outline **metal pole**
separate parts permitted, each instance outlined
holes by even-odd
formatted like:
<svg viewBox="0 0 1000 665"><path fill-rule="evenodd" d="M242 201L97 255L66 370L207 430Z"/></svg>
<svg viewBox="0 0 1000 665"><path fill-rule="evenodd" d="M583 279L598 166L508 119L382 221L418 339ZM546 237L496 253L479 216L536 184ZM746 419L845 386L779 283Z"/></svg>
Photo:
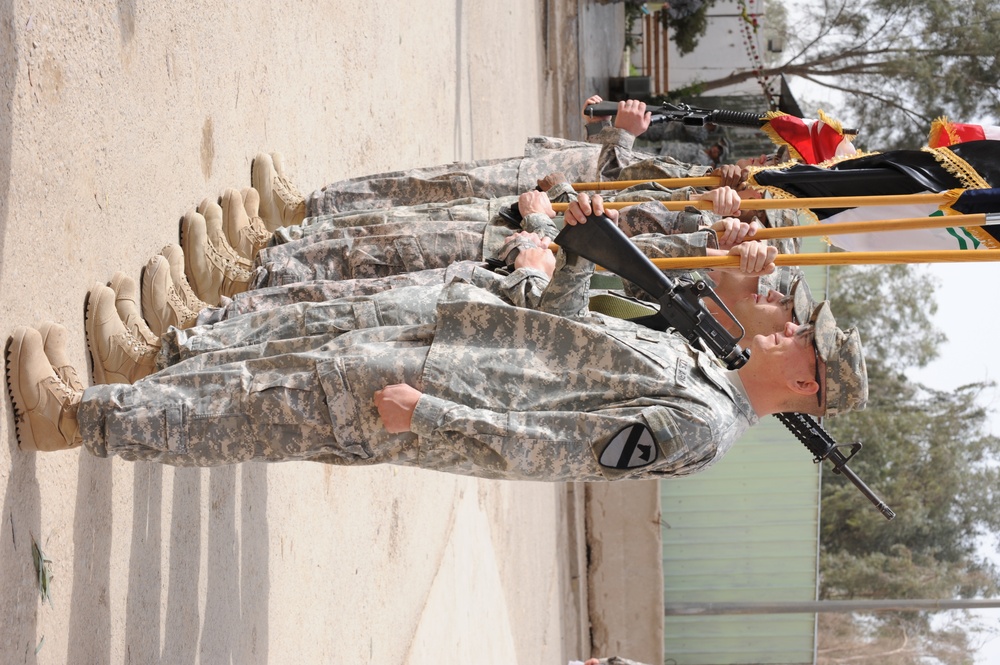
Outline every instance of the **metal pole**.
<svg viewBox="0 0 1000 665"><path fill-rule="evenodd" d="M905 599L883 600L831 600L809 601L741 602L724 603L720 602L665 603L665 616L688 615L779 614L793 613L858 612L931 610L938 611L966 609L1000 608L1000 598L994 599Z"/></svg>

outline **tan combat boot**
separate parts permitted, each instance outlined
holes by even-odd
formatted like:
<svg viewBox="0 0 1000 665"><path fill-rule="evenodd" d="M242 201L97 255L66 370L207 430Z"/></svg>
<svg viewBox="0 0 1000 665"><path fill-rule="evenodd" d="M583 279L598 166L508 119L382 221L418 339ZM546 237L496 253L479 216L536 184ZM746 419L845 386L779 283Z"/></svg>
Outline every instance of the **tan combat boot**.
<svg viewBox="0 0 1000 665"><path fill-rule="evenodd" d="M205 218L197 212L189 212L182 221L182 243L185 262L185 271L192 287L199 298L213 306L218 306L223 295L229 297L246 290L253 275L222 254L210 240Z"/></svg>
<svg viewBox="0 0 1000 665"><path fill-rule="evenodd" d="M90 292L87 304L85 326L96 384L133 383L155 371L155 359L158 349L151 347L131 333L119 317L115 305L115 292L102 284L96 284Z"/></svg>
<svg viewBox="0 0 1000 665"><path fill-rule="evenodd" d="M170 276L174 289L178 291L187 307L196 314L212 306L196 296L185 275L185 260L183 251L179 245L173 244L168 244L161 250L160 254L167 259L170 270Z"/></svg>
<svg viewBox="0 0 1000 665"><path fill-rule="evenodd" d="M248 270L252 269L252 261L240 255L231 245L225 235L223 210L217 201L205 198L196 210L203 215L206 221L207 238L219 254L237 266Z"/></svg>
<svg viewBox="0 0 1000 665"><path fill-rule="evenodd" d="M37 328L42 340L45 354L56 375L74 391L82 392L84 387L76 368L72 365L66 352L66 345L69 333L65 327L57 323L51 322L44 322Z"/></svg>
<svg viewBox="0 0 1000 665"><path fill-rule="evenodd" d="M252 262L262 248L267 246L273 234L269 232L258 214L259 196L254 188L245 188L242 193L234 189L227 189L222 196L223 225L225 234L231 246L242 256Z"/></svg>
<svg viewBox="0 0 1000 665"><path fill-rule="evenodd" d="M45 354L43 341L39 331L19 325L13 333L7 353L7 381L12 400L19 446L23 450L50 451L72 449L82 444L77 417L82 390L73 389L58 377Z"/></svg>
<svg viewBox="0 0 1000 665"><path fill-rule="evenodd" d="M134 280L122 272L116 272L109 283L110 288L115 292L115 306L119 316L125 325L134 336L152 347L159 348L160 344L159 335L150 329L140 312L138 304L138 291Z"/></svg>
<svg viewBox="0 0 1000 665"><path fill-rule="evenodd" d="M306 216L305 198L284 174L283 159L280 153L260 153L254 159L251 171L251 185L259 192L261 202L260 213L269 231L273 231L280 227L300 224Z"/></svg>
<svg viewBox="0 0 1000 665"><path fill-rule="evenodd" d="M163 255L156 255L147 262L142 274L142 301L143 315L156 335L162 336L170 326L184 329L193 326L197 318L197 313L188 308L179 292L174 288L169 261Z"/></svg>

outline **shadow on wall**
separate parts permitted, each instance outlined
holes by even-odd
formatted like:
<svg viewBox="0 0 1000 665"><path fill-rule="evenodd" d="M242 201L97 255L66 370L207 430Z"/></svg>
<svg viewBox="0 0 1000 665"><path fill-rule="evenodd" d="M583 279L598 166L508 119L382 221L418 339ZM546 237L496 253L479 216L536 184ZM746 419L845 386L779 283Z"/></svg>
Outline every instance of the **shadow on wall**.
<svg viewBox="0 0 1000 665"><path fill-rule="evenodd" d="M14 662L35 663L35 650L42 637L37 635L39 604L38 577L33 566L32 539L38 540L44 553L46 541L40 531L40 493L34 454L19 451L12 411L6 398L3 407L7 415L7 438L11 463L0 515L0 627L0 653ZM11 180L12 114L15 88L20 55L13 0L0 0L0 256L3 255L9 216L9 193ZM0 279L3 279L4 265L0 262Z"/></svg>
<svg viewBox="0 0 1000 665"><path fill-rule="evenodd" d="M121 574L127 575L125 649L134 662L157 663L229 662L250 664L267 662L269 585L266 465L249 463L212 469L177 468L173 471L172 504L168 513L164 505L164 468L161 464L136 462L133 481L131 549L127 568ZM112 493L111 462L82 453L74 535L75 555L67 662L110 663L112 647L105 637L110 634L111 538ZM208 542L202 542L202 488L208 476ZM162 515L170 514L169 542L162 541ZM207 553L207 578L200 580L202 553ZM236 514L236 492L240 492L240 514ZM198 589L206 588L204 602ZM20 635L21 643L31 635Z"/></svg>
<svg viewBox="0 0 1000 665"><path fill-rule="evenodd" d="M16 78L19 62L19 45L17 41L17 30L13 0L0 0L0 256L3 255L10 211L8 205L11 177L12 113ZM4 266L0 262L0 279L3 278Z"/></svg>

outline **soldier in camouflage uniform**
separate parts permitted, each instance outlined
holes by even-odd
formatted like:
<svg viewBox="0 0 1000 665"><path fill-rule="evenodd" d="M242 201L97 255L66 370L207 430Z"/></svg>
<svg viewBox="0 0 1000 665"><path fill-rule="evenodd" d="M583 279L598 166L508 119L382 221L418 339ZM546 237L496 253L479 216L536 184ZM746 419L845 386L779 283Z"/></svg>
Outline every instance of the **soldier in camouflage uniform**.
<svg viewBox="0 0 1000 665"><path fill-rule="evenodd" d="M252 169L252 185L261 194L261 215L270 230L300 223L304 218L343 212L451 201L471 197L486 199L516 195L534 188L549 173L563 172L573 181L631 180L702 176L713 171L710 167L688 165L668 157L655 157L631 150L635 137L648 127L649 119L642 105L628 108L616 115L614 127L605 127L586 143L547 137L530 137L522 157L478 161L371 175L332 183L304 198L285 175L280 155L260 153L255 159ZM740 177L727 174L727 184L736 185Z"/></svg>
<svg viewBox="0 0 1000 665"><path fill-rule="evenodd" d="M255 460L309 460L345 465L395 463L490 478L550 480L608 480L683 475L703 469L722 456L745 429L770 412L793 411L832 415L862 406L868 393L858 332L837 330L826 302L816 306L802 328L790 322L782 332L753 339L751 360L737 372L728 372L673 332L658 332L587 311L587 287L594 265L562 251L557 269L536 310L510 306L482 289L457 281L441 288L414 287L324 303L303 303L235 318L214 326L168 331L159 360L165 367L132 385L94 386L80 394L55 374L36 331L19 327L11 341L8 373L22 447L49 450L84 444L95 455L203 466Z"/></svg>

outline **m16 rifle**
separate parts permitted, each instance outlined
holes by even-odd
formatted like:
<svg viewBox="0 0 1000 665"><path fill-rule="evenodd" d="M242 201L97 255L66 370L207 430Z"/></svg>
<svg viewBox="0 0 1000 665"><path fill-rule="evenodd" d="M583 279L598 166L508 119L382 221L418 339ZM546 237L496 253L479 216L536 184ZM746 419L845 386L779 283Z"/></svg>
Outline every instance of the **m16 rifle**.
<svg viewBox="0 0 1000 665"><path fill-rule="evenodd" d="M723 110L712 110L693 107L683 103L665 103L659 106L647 105L647 111L651 113L651 123L668 122L680 122L687 126L701 127L710 124L759 128L766 122L759 114L746 112ZM618 108L618 102L602 102L589 105L584 110L585 115L592 117L613 116L617 114Z"/></svg>
<svg viewBox="0 0 1000 665"><path fill-rule="evenodd" d="M676 103L664 103L660 105L647 105L646 110L651 113L651 124L666 122L680 122L686 126L701 127L709 124L755 128L761 128L767 121L763 113L758 113L724 110L713 110L695 107L680 102ZM592 118L617 115L618 106L617 102L601 102L597 104L588 105L584 110L584 114ZM844 135L858 135L858 129L843 129Z"/></svg>
<svg viewBox="0 0 1000 665"><path fill-rule="evenodd" d="M740 336L732 336L708 310L703 300L710 297L729 318L736 321L713 289L702 282L694 283L672 279L659 270L624 234L610 219L604 216L589 216L585 224L567 225L553 241L559 246L593 262L642 288L658 302L660 309L656 315L633 320L640 324L659 329L673 328L691 343L701 342L731 370L741 368L749 358L749 351L738 346L744 330L740 325ZM816 464L828 459L832 462L834 472L845 476L866 496L887 519L893 519L895 514L846 464L863 447L860 442L849 444L849 454L845 454L830 434L811 415L799 413L779 413L775 415L812 454Z"/></svg>

